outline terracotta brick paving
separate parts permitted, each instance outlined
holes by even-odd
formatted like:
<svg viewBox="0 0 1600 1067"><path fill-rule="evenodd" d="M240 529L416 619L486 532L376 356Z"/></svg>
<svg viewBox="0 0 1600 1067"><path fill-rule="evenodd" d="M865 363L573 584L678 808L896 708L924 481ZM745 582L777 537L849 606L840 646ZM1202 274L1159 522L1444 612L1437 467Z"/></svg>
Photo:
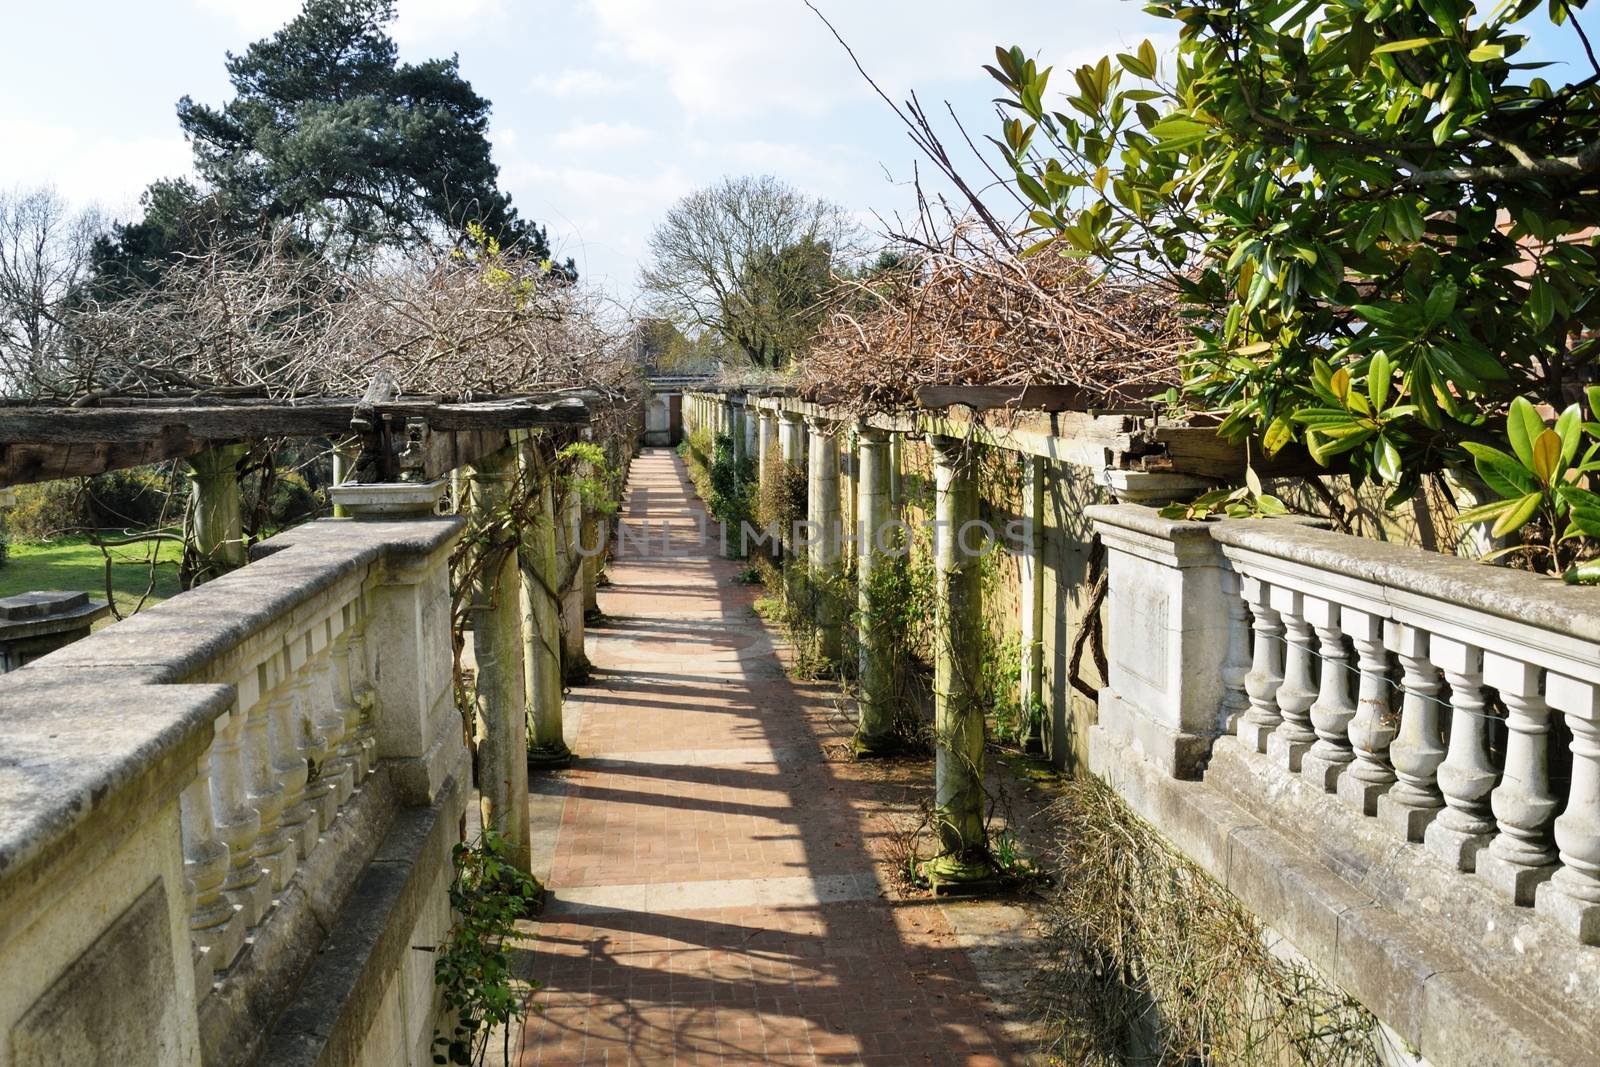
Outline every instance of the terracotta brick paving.
<svg viewBox="0 0 1600 1067"><path fill-rule="evenodd" d="M649 545L630 537L609 570L614 584L600 593L607 622L589 633L596 678L568 701L582 716L572 769L534 783L534 792L561 798L559 824L548 879L552 900L530 943L532 974L541 984L520 1040L519 1064L994 1064L1026 1062L999 1022L944 907L879 891L875 869L889 828L881 785L825 758L831 712L825 688L800 686L786 678L770 636L751 610L757 591L734 580L742 567L698 535L699 509L676 455L656 449L634 464L624 520L631 530L648 523Z"/></svg>

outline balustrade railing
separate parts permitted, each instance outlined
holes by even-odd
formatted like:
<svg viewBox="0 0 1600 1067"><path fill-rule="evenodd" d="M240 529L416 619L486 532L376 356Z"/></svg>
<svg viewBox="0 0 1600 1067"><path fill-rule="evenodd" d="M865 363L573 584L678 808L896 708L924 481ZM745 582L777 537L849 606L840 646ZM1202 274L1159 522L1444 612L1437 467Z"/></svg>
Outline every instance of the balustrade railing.
<svg viewBox="0 0 1600 1067"><path fill-rule="evenodd" d="M1459 869L1485 879L1511 901L1547 912L1587 943L1600 942L1600 593L1570 588L1550 579L1283 523L1217 523L1212 534L1239 579L1253 637L1250 669L1239 681L1249 705L1235 725L1241 742L1412 842L1418 842Z"/></svg>

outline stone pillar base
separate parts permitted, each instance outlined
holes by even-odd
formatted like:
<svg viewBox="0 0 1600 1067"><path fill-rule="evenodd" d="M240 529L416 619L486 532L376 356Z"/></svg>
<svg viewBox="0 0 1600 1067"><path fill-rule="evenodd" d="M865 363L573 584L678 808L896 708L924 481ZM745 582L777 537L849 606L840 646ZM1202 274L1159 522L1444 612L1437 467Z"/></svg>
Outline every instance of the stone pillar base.
<svg viewBox="0 0 1600 1067"><path fill-rule="evenodd" d="M1312 742L1296 741L1290 740L1278 732L1274 732L1267 740L1266 753L1271 761L1293 773L1300 773L1304 764L1306 755L1312 747Z"/></svg>
<svg viewBox="0 0 1600 1067"><path fill-rule="evenodd" d="M1438 815L1443 808L1419 808L1403 804L1390 793L1385 793L1377 798L1376 813L1379 821L1388 826L1407 841L1420 842L1424 840L1425 831Z"/></svg>
<svg viewBox="0 0 1600 1067"><path fill-rule="evenodd" d="M975 896L992 894L1000 890L999 875L988 856L966 857L954 854L944 854L923 862L918 869L936 896Z"/></svg>
<svg viewBox="0 0 1600 1067"><path fill-rule="evenodd" d="M1314 747L1302 757L1299 772L1302 778L1315 784L1327 793L1335 793L1340 779L1351 764L1351 760L1331 760L1318 755Z"/></svg>
<svg viewBox="0 0 1600 1067"><path fill-rule="evenodd" d="M1192 780L1201 778L1214 741L1214 736L1183 732L1154 720L1108 688L1100 690L1098 723L1116 741L1140 752L1144 758L1171 777Z"/></svg>
<svg viewBox="0 0 1600 1067"><path fill-rule="evenodd" d="M1533 905L1540 886L1550 880L1557 868L1557 864L1529 867L1510 862L1486 849L1476 857L1476 873L1511 902L1520 906Z"/></svg>
<svg viewBox="0 0 1600 1067"><path fill-rule="evenodd" d="M1443 819L1435 819L1425 828L1423 841L1427 850L1445 860L1458 870L1469 872L1475 871L1478 855L1488 846L1494 831L1493 822L1487 822L1484 829L1476 831L1462 831L1446 825Z"/></svg>
<svg viewBox="0 0 1600 1067"><path fill-rule="evenodd" d="M550 748L530 749L527 754L527 763L530 769L559 769L570 765L574 755L569 748L564 744L557 748Z"/></svg>
<svg viewBox="0 0 1600 1067"><path fill-rule="evenodd" d="M1535 892L1537 910L1553 920L1584 945L1600 945L1600 900L1588 900L1566 891L1566 876L1571 873L1565 868L1546 882L1537 886ZM1595 887L1585 886L1578 891L1593 893Z"/></svg>
<svg viewBox="0 0 1600 1067"><path fill-rule="evenodd" d="M1394 782L1369 782L1356 778L1352 773L1343 773L1338 779L1335 792L1339 799L1364 815L1376 816L1378 798L1392 786Z"/></svg>

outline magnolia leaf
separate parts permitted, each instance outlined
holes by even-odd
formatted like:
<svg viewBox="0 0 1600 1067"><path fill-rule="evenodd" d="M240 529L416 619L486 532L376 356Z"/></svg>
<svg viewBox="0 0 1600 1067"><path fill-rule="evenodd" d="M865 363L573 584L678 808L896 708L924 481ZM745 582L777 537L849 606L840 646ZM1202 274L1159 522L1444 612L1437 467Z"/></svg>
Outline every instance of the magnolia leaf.
<svg viewBox="0 0 1600 1067"><path fill-rule="evenodd" d="M1278 415L1268 426L1264 433L1262 444L1268 456L1274 456L1293 439L1292 425L1284 418Z"/></svg>
<svg viewBox="0 0 1600 1067"><path fill-rule="evenodd" d="M1374 355L1369 365L1367 380L1367 394L1375 411L1381 411L1385 407L1391 383L1392 367L1390 360L1382 351Z"/></svg>
<svg viewBox="0 0 1600 1067"><path fill-rule="evenodd" d="M1259 477L1252 466L1247 465L1245 472L1245 477L1246 487L1251 495L1259 497L1264 491Z"/></svg>
<svg viewBox="0 0 1600 1067"><path fill-rule="evenodd" d="M1524 466L1532 470L1534 466L1532 444L1545 429L1544 423L1533 404L1524 397L1518 396L1512 401L1506 421L1507 437L1514 453Z"/></svg>
<svg viewBox="0 0 1600 1067"><path fill-rule="evenodd" d="M1417 37L1383 44L1372 49L1373 55L1415 50L1442 41L1442 37Z"/></svg>
<svg viewBox="0 0 1600 1067"><path fill-rule="evenodd" d="M1379 435L1376 440L1373 452L1374 468L1383 481L1392 484L1399 482L1401 471L1401 464L1399 452L1392 442L1385 436Z"/></svg>
<svg viewBox="0 0 1600 1067"><path fill-rule="evenodd" d="M1547 486L1552 485L1559 471L1563 444L1561 437L1553 430L1545 429L1533 443L1533 471L1543 484Z"/></svg>
<svg viewBox="0 0 1600 1067"><path fill-rule="evenodd" d="M1492 526L1490 533L1493 537L1505 536L1519 530L1531 520L1544 498L1541 493L1529 493L1513 504Z"/></svg>
<svg viewBox="0 0 1600 1067"><path fill-rule="evenodd" d="M1348 369L1343 366L1334 371L1330 378L1329 387L1334 396L1341 402L1345 401L1349 393L1350 381L1350 375Z"/></svg>

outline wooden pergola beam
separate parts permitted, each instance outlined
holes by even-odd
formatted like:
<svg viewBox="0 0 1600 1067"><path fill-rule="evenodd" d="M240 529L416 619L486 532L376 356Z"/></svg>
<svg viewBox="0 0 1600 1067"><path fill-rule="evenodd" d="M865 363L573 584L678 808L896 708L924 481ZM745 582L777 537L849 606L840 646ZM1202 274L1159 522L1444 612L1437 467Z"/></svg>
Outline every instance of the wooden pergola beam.
<svg viewBox="0 0 1600 1067"><path fill-rule="evenodd" d="M506 446L510 430L583 427L591 421L591 405L604 402L602 395L585 390L464 402L415 397L365 404L357 397L319 397L284 401L247 400L219 403L121 399L94 407L42 407L16 404L0 406L0 486L82 476L190 456L218 444L278 437L338 437L361 433L388 458L396 455L419 426L423 431L411 465L431 478Z"/></svg>

